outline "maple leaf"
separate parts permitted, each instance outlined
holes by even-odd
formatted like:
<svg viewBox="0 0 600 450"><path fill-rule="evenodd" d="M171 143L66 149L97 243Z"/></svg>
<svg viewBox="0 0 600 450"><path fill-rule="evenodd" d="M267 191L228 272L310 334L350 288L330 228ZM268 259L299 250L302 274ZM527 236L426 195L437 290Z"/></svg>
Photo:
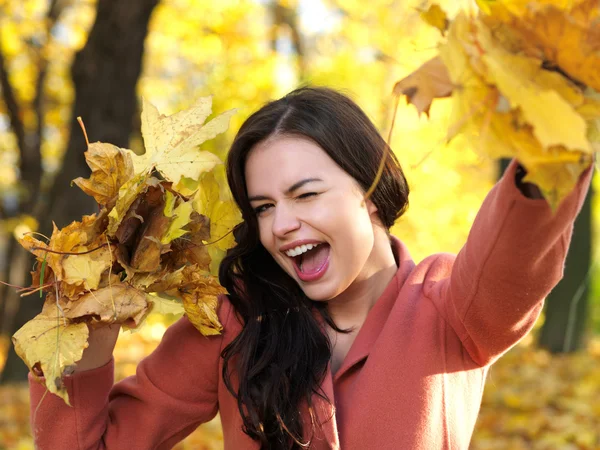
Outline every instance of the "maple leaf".
<svg viewBox="0 0 600 450"><path fill-rule="evenodd" d="M41 313L28 322L13 335L12 340L16 352L31 370L35 365L39 365L45 376L47 389L51 392L61 397L66 403L70 405L67 391L62 381L62 376L71 374L77 361L81 359L86 346L89 333L87 325L83 323L71 323L64 318L59 310L53 297L49 295Z"/></svg>
<svg viewBox="0 0 600 450"><path fill-rule="evenodd" d="M600 28L597 23L600 18L600 9L597 0L546 0L540 1L512 0L480 1L488 13L483 15L482 20L491 25L497 35L508 35L507 39L513 42L514 48L529 56L545 61L548 66L559 68L564 74L600 92Z"/></svg>
<svg viewBox="0 0 600 450"><path fill-rule="evenodd" d="M89 178L85 179L81 177L76 178L73 182L82 189L85 193L94 197L98 204L105 206L109 211L113 207L121 186L131 179L134 175L134 171L133 164L130 153L122 149L111 144L97 142L89 145L88 150L84 153L86 161L92 172Z"/></svg>
<svg viewBox="0 0 600 450"><path fill-rule="evenodd" d="M437 28L443 35L447 29L449 25L449 21L446 14L442 8L437 4L431 4L428 9L420 12L421 19L430 25Z"/></svg>
<svg viewBox="0 0 600 450"><path fill-rule="evenodd" d="M450 96L454 87L443 62L441 58L438 56L423 64L417 69L406 77L396 83L393 91L395 95L405 95L408 102L413 104L416 107L419 114L424 113L428 116L432 101L436 98L441 98Z"/></svg>
<svg viewBox="0 0 600 450"><path fill-rule="evenodd" d="M184 314L185 310L181 299L174 297L171 298L164 295L159 295L155 293L151 293L153 294L148 294L147 299L151 304L151 312L157 312L164 315L172 315L176 317L176 318Z"/></svg>
<svg viewBox="0 0 600 450"><path fill-rule="evenodd" d="M516 54L512 54L504 49L494 41L489 30L479 21L477 32L477 39L483 50L481 59L486 68L484 77L489 82L495 85L502 94L509 102L512 108L520 108L525 121L532 125L534 134L543 146L562 145L569 149L575 149L590 152L591 148L586 136L587 130L587 124L570 103L562 97L556 89L550 89L536 81L536 74L545 72L541 67L542 62ZM560 117L563 126L556 127L556 117ZM555 83L560 78L554 78Z"/></svg>
<svg viewBox="0 0 600 450"><path fill-rule="evenodd" d="M177 198L171 192L167 191L164 212L165 217L171 219L167 230L161 238L161 243L166 244L188 233L189 232L183 228L190 222L190 216L193 211L192 201L180 201L176 207L175 205Z"/></svg>
<svg viewBox="0 0 600 450"><path fill-rule="evenodd" d="M439 47L439 56L431 60L396 85L395 93L406 93L419 111L428 112L432 99L444 96L451 92L453 103L448 140L459 134L468 136L482 153L495 158L516 157L528 171L527 180L537 184L554 211L562 199L573 189L580 175L590 164L592 152L600 147L600 104L593 89L583 87L559 71L547 69L547 63L521 50L522 42L511 33L511 27L516 21L508 9L504 8L499 15L485 20L460 12L449 27L446 41ZM556 126L557 116L561 121L561 127ZM487 5L496 11L496 3ZM537 10L537 5L524 10ZM504 5L512 2L507 0L498 4ZM504 19L508 25L502 28ZM439 78L444 80L440 87Z"/></svg>
<svg viewBox="0 0 600 450"><path fill-rule="evenodd" d="M149 101L143 99L142 124L142 131L146 152L139 156L131 153L136 173L146 173L155 168L167 180L171 181L176 185L183 176L193 179L197 179L201 173L211 170L222 161L211 152L198 150L199 145L228 129L229 121L235 110L231 110L221 114L204 125L205 120L211 113L212 101L211 97L203 97L189 109L167 116L162 115Z"/></svg>
<svg viewBox="0 0 600 450"><path fill-rule="evenodd" d="M227 249L231 248L235 243L232 231L235 226L241 222L241 214L235 203L231 198L222 200L219 185L215 177L212 173L207 173L202 175L199 181L199 188L193 200L193 209L209 219L210 240L207 246L211 259L211 271L214 275L218 275L218 267Z"/></svg>
<svg viewBox="0 0 600 450"><path fill-rule="evenodd" d="M111 282L108 286L89 292L83 295L76 300L66 302L63 307L64 314L67 319L73 319L90 318L105 323L120 323L129 322L134 324L134 328L140 324L149 312L149 309L145 293L126 283L116 282Z"/></svg>
<svg viewBox="0 0 600 450"><path fill-rule="evenodd" d="M88 253L77 255L67 255L62 263L63 275L62 281L69 284L81 285L87 290L96 289L99 285L102 274L113 264L111 250L108 245ZM85 251L82 247L81 251Z"/></svg>

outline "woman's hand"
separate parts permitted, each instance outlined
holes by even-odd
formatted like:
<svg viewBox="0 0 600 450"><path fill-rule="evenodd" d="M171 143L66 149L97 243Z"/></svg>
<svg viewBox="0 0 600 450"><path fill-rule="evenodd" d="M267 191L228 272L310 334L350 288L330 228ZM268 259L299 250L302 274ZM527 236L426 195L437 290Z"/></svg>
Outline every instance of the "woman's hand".
<svg viewBox="0 0 600 450"><path fill-rule="evenodd" d="M523 183L523 179L527 173L524 167L519 164L516 170L515 179L516 186L525 197L533 199L544 199L543 195L537 185L532 183L524 182Z"/></svg>
<svg viewBox="0 0 600 450"><path fill-rule="evenodd" d="M75 372L79 372L94 369L103 366L109 362L112 357L113 353L118 337L121 325L116 323L108 325L104 324L100 325L92 325L88 324L89 333L88 342L89 346L85 349L81 360L76 363Z"/></svg>

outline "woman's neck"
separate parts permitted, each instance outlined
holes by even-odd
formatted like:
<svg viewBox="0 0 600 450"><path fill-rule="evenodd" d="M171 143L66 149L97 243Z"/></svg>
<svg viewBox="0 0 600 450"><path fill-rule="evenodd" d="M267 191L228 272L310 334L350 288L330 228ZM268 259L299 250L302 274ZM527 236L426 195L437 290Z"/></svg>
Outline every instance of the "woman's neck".
<svg viewBox="0 0 600 450"><path fill-rule="evenodd" d="M344 292L327 302L327 309L330 316L339 328L345 329L353 327L358 331L366 319L368 314L397 272L398 268L390 242L389 238L386 234L377 239L365 270L354 283L349 286Z"/></svg>

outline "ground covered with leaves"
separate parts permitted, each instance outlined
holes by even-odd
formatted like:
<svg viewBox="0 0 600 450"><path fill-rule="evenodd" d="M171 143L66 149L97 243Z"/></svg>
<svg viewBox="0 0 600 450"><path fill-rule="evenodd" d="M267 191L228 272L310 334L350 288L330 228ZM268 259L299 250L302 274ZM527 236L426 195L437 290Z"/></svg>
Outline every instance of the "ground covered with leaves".
<svg viewBox="0 0 600 450"><path fill-rule="evenodd" d="M472 450L517 450L524 449L547 450L600 450L600 339L596 338L591 341L586 351L570 355L553 356L544 350L535 349L532 335L512 350L492 367L487 382L481 411L471 447ZM0 450L34 450L29 428L29 400L27 386L0 387ZM153 350L160 340L167 326L159 314L151 314L146 325L136 333L124 332L120 337L115 352L117 380L133 374L139 361ZM215 450L223 448L221 427L218 419L203 425L175 448L179 450ZM8 342L4 341L2 347L4 351ZM5 357L2 352L0 362Z"/></svg>

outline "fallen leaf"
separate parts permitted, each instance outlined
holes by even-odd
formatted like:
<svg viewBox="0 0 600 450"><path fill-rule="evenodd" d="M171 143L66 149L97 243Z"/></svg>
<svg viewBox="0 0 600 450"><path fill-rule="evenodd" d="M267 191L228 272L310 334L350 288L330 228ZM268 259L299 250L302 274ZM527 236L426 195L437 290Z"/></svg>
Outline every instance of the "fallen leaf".
<svg viewBox="0 0 600 450"><path fill-rule="evenodd" d="M62 316L53 298L49 296L42 312L28 322L13 335L12 340L16 352L31 370L38 363L45 376L46 384L49 391L64 399L66 403L70 405L67 391L62 380L63 375L71 373L73 367L82 357L84 349L87 345L89 331L85 323L71 323Z"/></svg>
<svg viewBox="0 0 600 450"><path fill-rule="evenodd" d="M67 255L62 263L63 273L62 281L69 284L81 285L87 290L95 289L98 287L102 274L114 263L111 254L111 249L106 245L93 252L79 255Z"/></svg>
<svg viewBox="0 0 600 450"><path fill-rule="evenodd" d="M147 100L143 99L142 124L142 131L146 152L142 155L131 154L136 174L148 173L154 168L167 180L177 185L183 176L196 180L203 173L211 170L222 161L211 152L198 150L200 144L227 130L230 118L236 111L231 110L221 114L204 125L206 118L211 114L212 97L204 97L189 109L177 113L170 116L164 116Z"/></svg>
<svg viewBox="0 0 600 450"><path fill-rule="evenodd" d="M76 300L67 302L63 307L65 317L72 320L86 318L105 323L123 323L131 319L136 326L140 324L148 313L149 309L145 293L137 289L126 283L118 282L94 291L89 292L83 295Z"/></svg>
<svg viewBox="0 0 600 450"><path fill-rule="evenodd" d="M111 144L97 142L89 145L88 150L84 153L86 161L92 172L91 176L87 179L80 177L72 181L82 189L85 193L94 197L98 204L105 206L109 211L113 207L119 192L120 187L128 181L134 176L134 171L132 159L130 154L122 149Z"/></svg>
<svg viewBox="0 0 600 450"><path fill-rule="evenodd" d="M143 272L154 272L160 268L160 263L161 255L169 251L170 246L161 242L169 227L170 219L164 215L164 195L160 203L154 208L147 219L139 236L131 257L130 265L133 269Z"/></svg>
<svg viewBox="0 0 600 450"><path fill-rule="evenodd" d="M447 16L443 9L437 4L431 4L427 10L421 12L420 15L421 19L425 21L428 24L436 28L443 34L447 30L449 23Z"/></svg>
<svg viewBox="0 0 600 450"><path fill-rule="evenodd" d="M487 27L480 22L477 31L477 38L482 50L481 59L487 69L483 75L486 80L497 87L504 97L508 99L512 108L520 108L525 121L532 125L534 134L544 148L560 144L569 149L591 152L591 147L586 137L587 125L584 119L577 112L573 106L558 93L556 89L550 89L536 82L536 75L546 71L541 68L542 62L521 55L509 53L496 43ZM556 117L560 117L561 127L556 127Z"/></svg>
<svg viewBox="0 0 600 450"><path fill-rule="evenodd" d="M235 243L232 231L235 226L241 222L241 214L235 203L232 199L222 200L218 183L212 173L206 173L200 179L199 188L193 199L193 209L209 219L210 240L207 244L208 252L211 258L211 273L216 276L218 273L218 267L224 256L227 249L231 248Z"/></svg>
<svg viewBox="0 0 600 450"><path fill-rule="evenodd" d="M407 101L415 106L419 114L424 113L428 116L432 101L436 98L441 98L448 97L452 94L454 87L443 60L438 56L422 65L409 75L396 83L393 91L395 95L406 95Z"/></svg>
<svg viewBox="0 0 600 450"><path fill-rule="evenodd" d="M182 297L186 316L195 327L205 336L220 334L223 328L219 321L216 311L218 304L218 297L214 295L208 295L197 293L184 293Z"/></svg>
<svg viewBox="0 0 600 450"><path fill-rule="evenodd" d="M164 212L164 216L170 219L169 225L167 230L161 238L161 243L166 244L188 233L188 230L183 228L190 223L190 216L193 211L192 201L180 201L178 205L175 206L177 198L171 192L167 191Z"/></svg>
<svg viewBox="0 0 600 450"><path fill-rule="evenodd" d="M183 305L182 300L174 297L170 298L153 293L154 294L148 294L147 298L148 302L152 304L151 312L155 313L159 313L162 315L172 315L178 317L184 314L185 310Z"/></svg>
<svg viewBox="0 0 600 450"><path fill-rule="evenodd" d="M109 237L114 237L119 227L122 220L124 219L130 208L139 196L147 191L152 187L158 188L161 181L147 173L140 173L126 183L120 188L118 198L115 205L109 213L108 216L109 221L107 231Z"/></svg>

